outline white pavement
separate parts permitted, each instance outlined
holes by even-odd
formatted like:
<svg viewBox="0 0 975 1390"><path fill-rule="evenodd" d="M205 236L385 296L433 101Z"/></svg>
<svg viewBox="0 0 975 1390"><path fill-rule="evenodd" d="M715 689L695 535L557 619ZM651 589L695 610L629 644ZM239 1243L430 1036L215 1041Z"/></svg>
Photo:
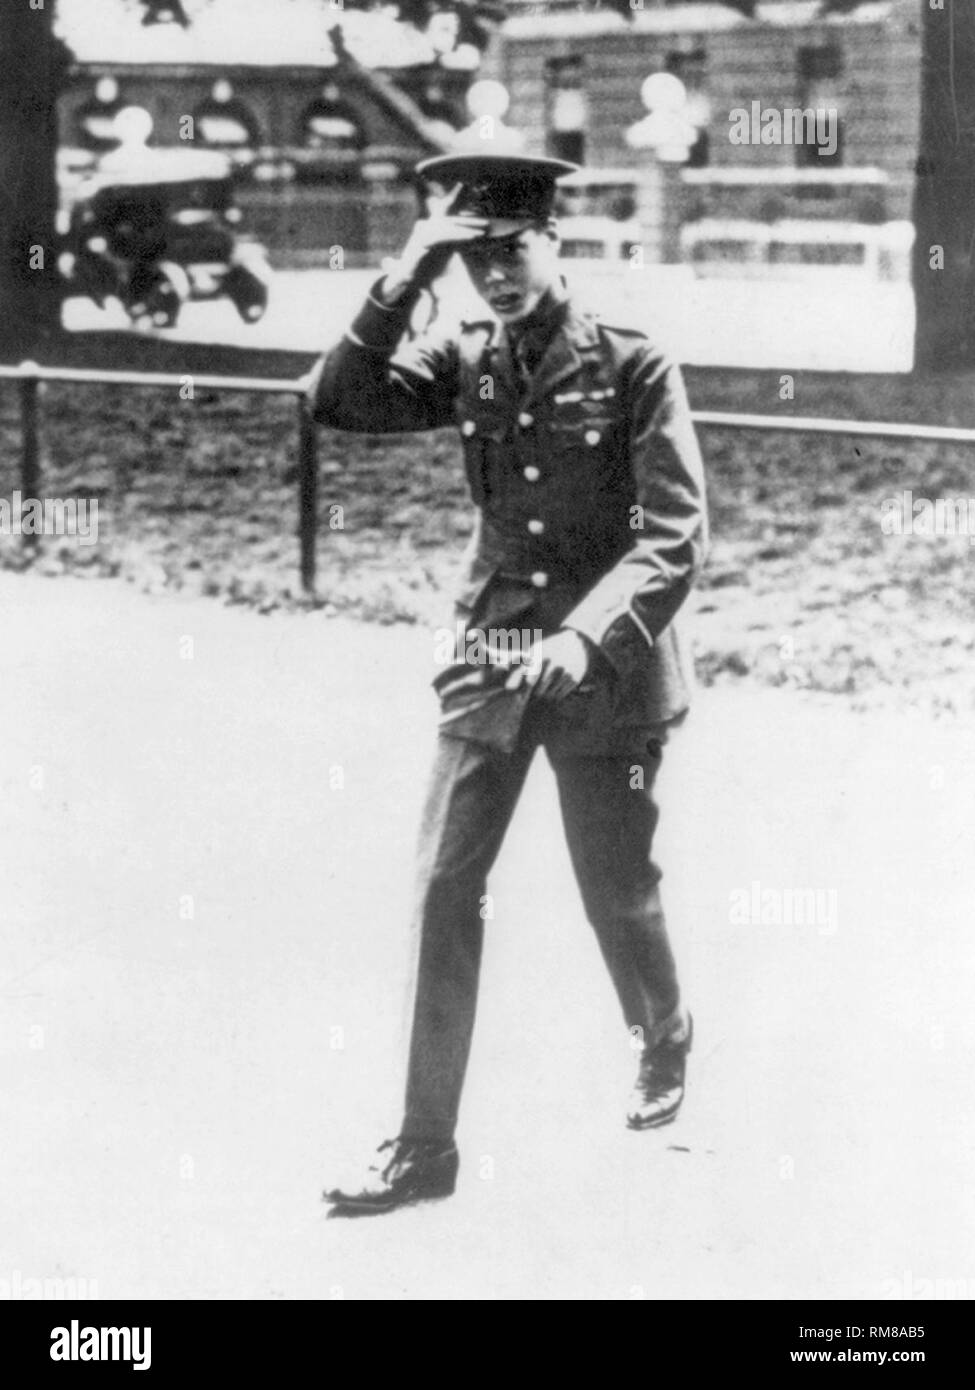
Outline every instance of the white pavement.
<svg viewBox="0 0 975 1390"><path fill-rule="evenodd" d="M698 1021L688 1101L677 1125L652 1135L627 1133L620 1110L633 1065L610 986L570 884L547 771L540 762L498 865L475 1048L462 1118L460 1187L453 1200L365 1222L326 1221L321 1186L391 1130L399 1094L411 848L432 724L428 633L299 615L262 617L205 600L144 596L119 583L0 575L3 651L0 679L0 986L4 1138L0 1160L0 1277L89 1279L103 1297L564 1299L895 1296L928 1280L975 1280L971 858L973 740L956 725L861 717L784 692L700 692L695 718L666 761L662 845L687 994ZM731 894L816 888L828 910L808 925L734 924Z"/></svg>
<svg viewBox="0 0 975 1390"><path fill-rule="evenodd" d="M821 279L801 283L748 280L696 279L689 268L655 266L609 273L588 261L566 261L566 270L583 295L608 318L621 314L624 321L643 323L684 363L790 370L903 372L911 370L914 332L914 297L908 285ZM278 271L272 286L268 312L258 325L244 325L228 300L187 304L176 329L155 331L163 339L311 351L321 350L344 331L378 272L361 270ZM100 312L91 301L73 299L65 307L65 325L72 330L124 330L132 327L120 304ZM473 295L463 274L457 280L462 295ZM474 299L471 312L484 313Z"/></svg>

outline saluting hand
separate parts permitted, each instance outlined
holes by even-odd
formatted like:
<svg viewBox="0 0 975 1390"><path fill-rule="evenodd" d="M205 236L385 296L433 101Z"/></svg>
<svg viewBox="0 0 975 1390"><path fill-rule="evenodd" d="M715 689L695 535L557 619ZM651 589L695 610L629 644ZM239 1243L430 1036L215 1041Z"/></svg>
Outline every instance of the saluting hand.
<svg viewBox="0 0 975 1390"><path fill-rule="evenodd" d="M427 214L417 220L399 258L390 264L382 285L383 298L393 302L410 286L429 284L443 271L458 243L472 240L484 235L488 226L487 218L471 214L449 212L463 186L459 183L442 195L428 193L426 199Z"/></svg>
<svg viewBox="0 0 975 1390"><path fill-rule="evenodd" d="M523 688L533 689L537 695L555 700L560 699L576 690L586 675L590 662L590 652L586 640L575 630L565 629L544 639L532 649L530 660L512 672L505 684L507 690Z"/></svg>

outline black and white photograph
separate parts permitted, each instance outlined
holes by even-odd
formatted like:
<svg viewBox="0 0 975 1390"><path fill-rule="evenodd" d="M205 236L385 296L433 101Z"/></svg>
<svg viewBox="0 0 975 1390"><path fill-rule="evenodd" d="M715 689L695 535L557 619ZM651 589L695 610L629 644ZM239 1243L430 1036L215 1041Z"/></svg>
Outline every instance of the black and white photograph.
<svg viewBox="0 0 975 1390"><path fill-rule="evenodd" d="M789 1305L773 1366L936 1361L932 1319L975 1299L975 898L966 881L975 799L975 7L964 0L5 0L0 10L0 1091L0 1299L12 1336L25 1305L41 1308L41 1361L151 1364L165 1356L161 1304L464 1301L659 1302L661 1357L674 1353L671 1305Z"/></svg>

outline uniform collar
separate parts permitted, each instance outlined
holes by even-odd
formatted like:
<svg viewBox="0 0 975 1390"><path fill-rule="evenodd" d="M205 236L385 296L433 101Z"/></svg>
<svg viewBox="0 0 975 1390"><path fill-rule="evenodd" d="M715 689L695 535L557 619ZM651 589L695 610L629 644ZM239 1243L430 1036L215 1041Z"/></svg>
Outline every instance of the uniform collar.
<svg viewBox="0 0 975 1390"><path fill-rule="evenodd" d="M530 317L534 320L537 311L541 310L538 321L539 332L544 327L545 340L526 394L521 396L523 404L540 399L553 390L555 385L576 373L598 344L599 336L596 318L575 304L570 288L560 279L558 288L546 293L546 305L539 304ZM512 358L512 340L509 332L496 318L481 320L468 320L463 324L466 329L479 328L486 334L485 345L493 361L492 371L496 374L499 389L515 401L519 399L518 373Z"/></svg>
<svg viewBox="0 0 975 1390"><path fill-rule="evenodd" d="M531 313L524 318L504 327L513 351L526 353L529 361L538 362L558 330L565 322L569 313L569 296L565 281L560 277L556 283L545 291Z"/></svg>
<svg viewBox="0 0 975 1390"><path fill-rule="evenodd" d="M485 333L487 344L496 349L510 345L523 324L527 328L537 320L538 331L547 344L561 327L577 348L593 347L598 340L595 317L576 302L572 286L568 285L564 277L560 277L556 285L547 291L530 316L507 328L495 317L464 317L460 324L465 330L480 329Z"/></svg>
<svg viewBox="0 0 975 1390"><path fill-rule="evenodd" d="M537 401L551 394L556 385L575 375L582 367L584 359L591 354L598 341L598 330L593 316L575 307L564 281L561 281L559 298L546 314L546 322L549 326L548 338L537 360L528 390L527 401Z"/></svg>

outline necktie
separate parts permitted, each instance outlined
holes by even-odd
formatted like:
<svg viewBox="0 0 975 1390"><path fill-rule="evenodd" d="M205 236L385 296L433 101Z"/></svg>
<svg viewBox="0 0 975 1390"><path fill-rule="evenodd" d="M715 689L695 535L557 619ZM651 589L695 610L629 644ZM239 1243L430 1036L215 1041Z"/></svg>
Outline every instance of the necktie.
<svg viewBox="0 0 975 1390"><path fill-rule="evenodd" d="M535 367L534 356L531 351L527 335L523 334L516 338L509 334L509 339L512 360L515 367L515 372L521 394L527 391Z"/></svg>

